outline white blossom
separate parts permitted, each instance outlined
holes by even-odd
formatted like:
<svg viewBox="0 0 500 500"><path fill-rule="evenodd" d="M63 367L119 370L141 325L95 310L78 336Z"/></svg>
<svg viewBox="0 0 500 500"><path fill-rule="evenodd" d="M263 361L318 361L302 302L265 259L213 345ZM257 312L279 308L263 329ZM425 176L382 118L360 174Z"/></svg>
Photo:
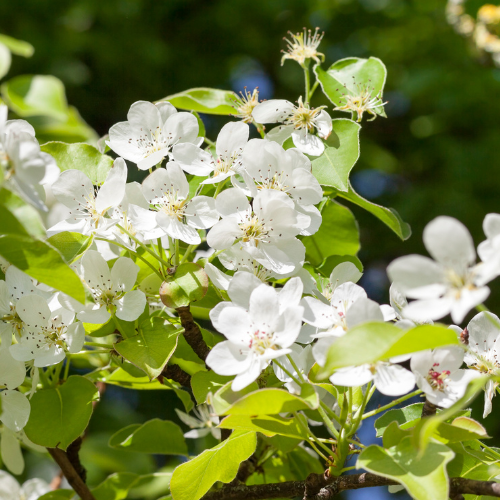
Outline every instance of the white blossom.
<svg viewBox="0 0 500 500"><path fill-rule="evenodd" d="M211 433L215 439L220 440L221 436L221 431L217 427L219 423L219 417L214 412L212 406L205 404L200 404L192 410L196 417L194 417L176 409L175 410L180 420L191 428L193 429L184 434L184 437L190 439L194 439L206 436Z"/></svg>
<svg viewBox="0 0 500 500"><path fill-rule="evenodd" d="M298 278L292 278L280 292L270 286L262 284L253 290L249 298L248 310L240 306L226 307L219 314L211 312L210 317L215 328L226 336L227 340L216 345L210 352L206 361L208 366L221 375L237 375L232 384L233 391L239 391L257 379L261 372L272 360L290 353L290 348L299 334L303 311L299 303L302 292L302 284Z"/></svg>
<svg viewBox="0 0 500 500"><path fill-rule="evenodd" d="M321 186L311 172L311 161L297 149L284 150L278 143L261 139L251 139L244 148L242 160L245 173L244 177L249 194L254 198L260 190L270 189L283 192L290 196L295 203L295 209L305 214L311 218L310 226L302 231L302 235L312 235L318 230L321 224L321 215L318 209L314 206L321 201L323 194Z"/></svg>
<svg viewBox="0 0 500 500"><path fill-rule="evenodd" d="M14 432L17 432L24 428L29 418L31 408L28 398L22 393L16 390L7 389L0 392L1 405L0 416L0 421L9 429Z"/></svg>
<svg viewBox="0 0 500 500"><path fill-rule="evenodd" d="M247 253L266 268L279 274L286 274L292 272L303 264L305 253L305 247L296 237L302 230L310 225L310 218L296 211L292 200L284 193L273 190L260 191L254 199L251 206L243 192L236 188L231 188L220 193L216 200L216 208L223 218L210 231L207 236L207 241L209 245L217 250L229 249L233 244L239 241Z"/></svg>
<svg viewBox="0 0 500 500"><path fill-rule="evenodd" d="M53 195L58 201L70 209L69 217L53 226L47 231L51 235L64 231L76 232L88 235L95 233L104 233L119 220L108 217L108 212L119 205L125 194L125 189L127 174L127 168L125 162L122 158L117 158L108 174L104 183L99 189L95 188L91 180L82 172L78 170L67 170L61 173L60 177L52 186Z"/></svg>
<svg viewBox="0 0 500 500"><path fill-rule="evenodd" d="M30 479L20 485L14 477L4 471L0 471L0 500L37 500L43 495L51 491L50 485L42 479L36 478Z"/></svg>
<svg viewBox="0 0 500 500"><path fill-rule="evenodd" d="M197 145L203 143L203 138L198 137L199 127L197 119L193 114L186 112L178 112L173 105L168 102L162 102L155 104L145 101L138 101L131 106L127 116L128 121L118 123L112 126L109 132L109 140L105 143L120 156L137 164L139 169L146 170L161 162L171 151L174 145L182 143L191 143Z"/></svg>
<svg viewBox="0 0 500 500"><path fill-rule="evenodd" d="M274 363L273 364L273 369L276 376L279 380L283 382L288 391L293 394L300 394L301 390L300 385L295 381L301 379L301 376L307 380L307 376L314 363L314 359L312 353L312 349L311 345L302 347L294 343L290 348L292 352L289 354L298 369L300 373L299 374L287 356L280 360L280 363L285 370L295 378L290 377L281 367Z"/></svg>
<svg viewBox="0 0 500 500"><path fill-rule="evenodd" d="M473 317L467 326L467 333L466 340L468 348L464 357L464 360L468 367L483 374L497 376L500 374L500 320L496 315L489 312L482 312ZM499 383L494 380L489 380L486 385L485 392L484 418L492 411L492 399L495 394L495 390Z"/></svg>
<svg viewBox="0 0 500 500"><path fill-rule="evenodd" d="M66 352L77 353L83 348L85 332L82 322L73 323L74 313L63 308L59 308L58 314L54 314L45 300L38 295L32 294L20 298L17 304L17 312L23 322L23 330L18 342L10 347L10 354L18 361L29 361L34 360L35 367L44 367L59 363L65 358Z"/></svg>
<svg viewBox="0 0 500 500"><path fill-rule="evenodd" d="M274 100L264 101L254 108L252 115L257 123L280 123L282 124L269 132L266 137L268 140L277 142L281 144L291 136L295 146L302 152L314 156L320 156L323 152L325 147L322 139L327 139L332 130L332 121L330 115L322 108L311 108L299 98L298 107L286 100ZM318 136L312 134L316 131Z"/></svg>
<svg viewBox="0 0 500 500"><path fill-rule="evenodd" d="M219 216L215 208L215 200L206 196L196 196L190 200L189 195L189 185L184 173L178 164L174 162L169 162L166 169L157 169L145 179L142 186L144 196L156 211L156 223L171 237L185 242L185 243L197 245L202 241L196 229L206 229L211 227L218 221Z"/></svg>
<svg viewBox="0 0 500 500"><path fill-rule="evenodd" d="M451 346L449 347L415 353L411 359L411 369L415 376L417 385L425 393L427 400L431 403L445 408L450 406L460 399L465 393L468 383L480 374L472 370L466 370L460 369L464 360L464 350L457 346Z"/></svg>
<svg viewBox="0 0 500 500"><path fill-rule="evenodd" d="M476 255L472 238L464 225L455 219L448 217L437 217L426 226L423 236L425 246L434 259L417 255L412 255L398 258L387 267L389 276L407 297L417 299L403 309L404 317L416 321L437 320L450 313L454 322L460 323L471 309L484 301L489 294L489 288L483 286L484 280L479 280L479 266L475 265Z"/></svg>
<svg viewBox="0 0 500 500"><path fill-rule="evenodd" d="M324 61L325 57L322 53L318 52L317 49L324 35L324 32L320 34L318 28L313 32L304 28L304 32L295 34L289 31L290 40L285 38L287 45L287 51L282 51L284 54L281 61L282 66L287 59L294 60L303 67L307 59L313 59L318 64Z"/></svg>
<svg viewBox="0 0 500 500"><path fill-rule="evenodd" d="M221 182L241 171L241 157L243 149L248 140L249 132L249 127L246 123L238 122L230 122L223 126L217 138L216 145L216 159L208 152L190 143L177 144L173 149L172 154L175 161L182 169L190 174L198 176L208 176L212 174L210 178L204 180L201 184L213 184Z"/></svg>
<svg viewBox="0 0 500 500"><path fill-rule="evenodd" d="M77 313L78 320L93 324L104 324L111 318L111 314L115 314L120 319L126 321L135 321L144 311L146 304L146 298L143 292L139 290L132 290L136 282L139 268L130 258L122 257L117 259L110 270L107 263L98 251L88 250L81 260L84 281L88 287L95 302L85 306L67 296L61 298L62 305Z"/></svg>

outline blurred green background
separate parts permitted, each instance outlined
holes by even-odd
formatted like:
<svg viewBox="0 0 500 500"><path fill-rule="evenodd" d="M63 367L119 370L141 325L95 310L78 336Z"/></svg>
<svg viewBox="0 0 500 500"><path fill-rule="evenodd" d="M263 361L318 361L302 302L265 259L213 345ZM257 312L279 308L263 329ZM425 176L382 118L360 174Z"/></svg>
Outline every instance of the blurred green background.
<svg viewBox="0 0 500 500"><path fill-rule="evenodd" d="M467 224L477 245L484 237L481 225L486 213L499 211L500 182L498 153L500 140L500 70L484 60L478 60L470 46L446 22L444 0L50 0L20 0L0 2L0 32L31 42L37 50L31 60L15 57L8 78L21 74L54 74L65 83L69 101L101 136L116 122L124 120L129 107L135 100L155 100L191 87L208 86L238 91L259 85L262 98L280 97L295 101L303 90L302 70L291 61L279 66L286 31L318 26L326 33L320 49L326 56L325 68L338 59L350 56L381 58L387 66L386 107L388 118L364 124L361 136L361 158L353 171L352 182L360 194L377 203L396 208L413 229L413 236L404 243L372 216L354 207L360 225L362 242L360 257L366 269L363 284L373 298L386 302L388 285L384 267L395 257L413 252L425 253L420 237L425 224L438 215L450 215ZM175 419L170 402L163 397L160 407L153 396L111 390L113 404L100 404L98 414L102 419L91 439L133 421L159 416ZM204 116L208 136L214 139L223 120ZM494 282L488 307L500 311L500 287ZM500 432L500 421L491 415L485 422L490 433ZM318 91L312 105L330 104ZM474 12L483 2L471 1L468 5ZM152 465L141 457L144 470ZM358 499L375 493L356 493Z"/></svg>

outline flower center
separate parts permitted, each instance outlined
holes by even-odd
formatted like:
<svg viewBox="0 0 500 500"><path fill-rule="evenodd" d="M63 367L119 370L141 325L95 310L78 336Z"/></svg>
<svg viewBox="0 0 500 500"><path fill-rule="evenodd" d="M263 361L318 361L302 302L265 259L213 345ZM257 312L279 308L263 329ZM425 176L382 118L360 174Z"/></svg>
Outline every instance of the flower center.
<svg viewBox="0 0 500 500"><path fill-rule="evenodd" d="M286 119L284 123L288 125L293 125L295 129L299 130L305 128L308 132L312 132L314 128L314 123L322 108L318 108L312 109L308 107L304 106L301 98L299 98L298 103L298 107L295 108L292 115Z"/></svg>
<svg viewBox="0 0 500 500"><path fill-rule="evenodd" d="M136 144L138 149L140 149L145 159L146 158L154 153L163 149L169 146L168 138L163 135L162 129L158 126L155 130L149 129L149 131L145 133L140 135L136 140ZM131 143L133 139L129 139L129 143ZM141 127L141 133L143 130Z"/></svg>
<svg viewBox="0 0 500 500"><path fill-rule="evenodd" d="M249 93L245 86L244 93L240 92L240 97L234 101L236 105L232 107L236 109L237 114L235 116L241 119L246 123L251 123L253 120L252 114L253 110L259 103L258 99L259 95L258 88L255 88L252 93Z"/></svg>
<svg viewBox="0 0 500 500"><path fill-rule="evenodd" d="M370 88L369 84L361 85L356 85L357 92L343 94L342 98L335 110L351 111L357 113L359 123L362 119L362 115L366 112L375 118L377 110L385 105L382 101L380 92L373 96L374 88ZM347 88L345 84L346 92L350 92Z"/></svg>
<svg viewBox="0 0 500 500"><path fill-rule="evenodd" d="M185 211L187 207L187 199L177 197L177 192L168 191L163 193L163 198L159 204L157 205L157 209L162 211L168 216L174 218L182 222L185 216Z"/></svg>
<svg viewBox="0 0 500 500"><path fill-rule="evenodd" d="M272 349L276 350L278 348L274 343L273 333L268 333L264 331L256 330L251 336L249 346L255 353L260 355L264 354L267 349Z"/></svg>
<svg viewBox="0 0 500 500"><path fill-rule="evenodd" d="M220 156L217 159L213 173L214 178L215 177L222 174L226 174L230 172L236 172L239 165L238 159L241 151L235 151L231 156L224 159Z"/></svg>
<svg viewBox="0 0 500 500"><path fill-rule="evenodd" d="M263 222L258 219L258 217L253 214L249 219L239 224L240 229L243 233L242 242L248 242L250 241L255 242L256 246L260 241L265 242L269 232L266 228Z"/></svg>
<svg viewBox="0 0 500 500"><path fill-rule="evenodd" d="M276 173L271 177L260 178L262 179L256 182L257 186L257 189L271 189L287 193L289 189L288 183L286 185L288 175L283 172Z"/></svg>
<svg viewBox="0 0 500 500"><path fill-rule="evenodd" d="M440 365L436 362L429 371L427 376L427 380L433 389L436 389L442 391L446 389L448 380L450 375L450 370L444 370L440 372L434 369Z"/></svg>
<svg viewBox="0 0 500 500"><path fill-rule="evenodd" d="M324 55L318 52L317 49L325 33L319 33L319 28L315 29L314 33L310 30L305 30L301 33L294 34L290 32L289 33L291 39L284 38L288 46L287 48L287 52L283 51L284 53L281 64L283 64L285 59L291 59L296 61L300 64L304 64L306 59L313 59L319 63L320 59L324 61Z"/></svg>

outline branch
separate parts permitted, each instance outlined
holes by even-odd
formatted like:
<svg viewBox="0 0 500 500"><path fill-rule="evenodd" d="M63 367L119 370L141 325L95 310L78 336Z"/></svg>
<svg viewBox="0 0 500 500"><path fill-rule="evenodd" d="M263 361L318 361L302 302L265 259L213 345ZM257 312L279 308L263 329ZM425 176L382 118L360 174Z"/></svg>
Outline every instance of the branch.
<svg viewBox="0 0 500 500"><path fill-rule="evenodd" d="M235 485L231 483L218 490L206 494L201 500L263 500L281 498L301 497L305 500L330 500L343 491L371 487L397 485L395 481L369 473L332 477L311 473L305 481L296 481L248 486L243 484ZM500 483L489 481L479 481L463 478L450 478L450 497L459 499L461 494L484 495L500 498Z"/></svg>
<svg viewBox="0 0 500 500"><path fill-rule="evenodd" d="M422 410L422 418L425 417L431 416L436 414L437 410L439 407L430 402L426 399Z"/></svg>
<svg viewBox="0 0 500 500"><path fill-rule="evenodd" d="M210 349L205 342L199 327L195 322L191 313L189 305L187 305L176 309L180 319L182 327L184 328L184 337L189 345L201 360L205 361L210 351Z"/></svg>
<svg viewBox="0 0 500 500"><path fill-rule="evenodd" d="M173 364L171 365L167 365L163 370L161 376L179 383L184 387L191 388L191 376L180 368L177 364Z"/></svg>
<svg viewBox="0 0 500 500"><path fill-rule="evenodd" d="M95 500L95 498L82 478L75 468L66 452L58 448L46 448L52 457L59 466L62 472L75 492L80 496L81 500Z"/></svg>

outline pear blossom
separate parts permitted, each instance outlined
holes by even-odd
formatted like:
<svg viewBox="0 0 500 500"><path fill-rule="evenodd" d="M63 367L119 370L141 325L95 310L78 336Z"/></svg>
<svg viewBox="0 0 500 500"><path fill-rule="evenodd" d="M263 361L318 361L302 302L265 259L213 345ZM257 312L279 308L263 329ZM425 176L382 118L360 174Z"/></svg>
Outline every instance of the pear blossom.
<svg viewBox="0 0 500 500"><path fill-rule="evenodd" d="M37 500L43 495L50 492L51 488L49 484L43 480L38 478L29 479L21 485L17 481L13 476L4 471L0 471L0 500Z"/></svg>
<svg viewBox="0 0 500 500"><path fill-rule="evenodd" d="M322 139L327 139L332 131L332 121L330 115L322 108L311 108L299 98L297 106L286 100L274 100L264 101L254 108L252 115L257 123L278 123L282 124L269 132L266 136L268 140L277 142L281 144L290 137L299 151L314 156L320 156L323 152L325 147ZM315 130L319 136L312 135Z"/></svg>
<svg viewBox="0 0 500 500"><path fill-rule="evenodd" d="M464 350L457 346L451 346L449 347L436 349L431 351L424 351L413 354L411 361L411 369L415 376L417 385L425 394L428 401L433 404L446 408L451 406L464 395L468 384L472 379L478 377L479 373L472 370L468 370L460 369L464 360Z"/></svg>
<svg viewBox="0 0 500 500"><path fill-rule="evenodd" d="M106 261L97 251L88 250L81 260L84 281L88 287L95 303L85 306L67 296L60 298L62 304L67 308L77 313L78 320L93 324L104 324L111 318L111 314L115 314L120 319L126 321L135 321L143 312L146 305L146 298L143 292L139 290L132 290L136 282L139 268L130 258L122 257L117 259L110 270Z"/></svg>
<svg viewBox="0 0 500 500"><path fill-rule="evenodd" d="M144 196L156 211L156 223L171 237L188 243L197 245L202 241L196 229L206 229L212 227L219 219L214 199L206 196L199 196L189 199L189 184L180 166L174 162L169 162L166 169L157 169L145 179L142 185Z"/></svg>
<svg viewBox="0 0 500 500"><path fill-rule="evenodd" d="M313 59L318 64L324 61L325 57L322 53L318 52L317 49L324 35L324 32L320 34L318 28L315 29L314 34L310 29L308 30L304 29L303 33L294 34L289 31L289 33L291 40L284 38L288 46L286 52L282 51L284 54L281 61L282 66L287 59L294 60L303 66L308 59Z"/></svg>
<svg viewBox="0 0 500 500"><path fill-rule="evenodd" d="M321 201L323 194L321 186L311 172L311 161L297 149L284 150L278 143L259 139L251 139L244 149L242 159L244 170L247 175L242 176L247 180L246 184L251 196L255 197L260 190L270 189L280 191L289 195L295 203L295 209L311 217L311 225L300 233L306 235L314 234L319 228L321 224L321 215L318 209L314 206Z"/></svg>
<svg viewBox="0 0 500 500"><path fill-rule="evenodd" d="M220 375L237 375L232 383L232 391L239 391L257 379L263 369L267 367L272 360L290 353L290 348L299 334L303 311L299 303L302 292L302 284L298 278L292 278L281 292L265 284L261 284L250 293L248 310L240 306L226 307L221 311L211 310L210 317L215 328L226 336L227 340L217 344L210 352L206 360L207 365Z"/></svg>
<svg viewBox="0 0 500 500"><path fill-rule="evenodd" d="M66 351L77 354L82 348L84 343L85 331L82 323L78 322L73 323L74 313L61 307L58 314L54 316L46 301L38 295L32 294L20 298L17 304L17 312L23 322L23 330L19 342L10 347L10 353L14 359L24 362L34 360L35 367L44 367L59 363L66 357Z"/></svg>
<svg viewBox="0 0 500 500"><path fill-rule="evenodd" d="M211 405L204 404L200 404L192 410L196 417L194 417L176 409L175 410L180 420L191 428L193 429L184 434L184 437L190 439L194 439L206 436L210 433L217 440L221 440L221 431L217 427L219 423L219 417L215 414Z"/></svg>
<svg viewBox="0 0 500 500"><path fill-rule="evenodd" d="M487 214L483 222L483 229L487 239L479 244L478 249L477 247L478 254L483 263L479 270L480 276L493 277L500 275L500 214L490 213L492 214Z"/></svg>
<svg viewBox="0 0 500 500"><path fill-rule="evenodd" d="M310 218L296 211L292 200L284 193L273 190L261 190L254 199L251 205L242 191L236 188L231 188L220 193L216 200L215 205L222 218L210 231L207 236L207 243L218 251L228 249L238 240L242 246L253 258L267 269L279 274L286 274L295 270L303 264L305 253L305 247L296 237L301 231L310 225Z"/></svg>
<svg viewBox="0 0 500 500"><path fill-rule="evenodd" d="M407 393L411 391L415 385L415 377L413 373L399 365L384 361L377 361L375 363L343 368L336 371L330 378L331 384L349 387L355 387L364 385L372 381L379 392L388 396L399 396Z"/></svg>
<svg viewBox="0 0 500 500"><path fill-rule="evenodd" d="M435 219L426 226L423 236L425 246L434 259L417 255L412 255L398 258L390 264L387 270L390 279L398 284L399 288L407 297L417 299L403 309L404 317L416 321L437 320L450 313L454 322L460 323L471 309L485 300L489 294L489 288L483 284L493 278L481 276L479 271L481 266L475 265L476 254L472 238L464 225L455 219L443 216Z"/></svg>
<svg viewBox="0 0 500 500"><path fill-rule="evenodd" d="M214 159L210 152L204 150L190 143L177 144L173 149L172 154L175 161L183 170L190 174L198 176L208 176L212 173L212 177L204 180L201 184L213 184L222 182L240 172L241 166L241 158L243 149L248 140L249 134L249 127L246 123L238 122L230 122L223 126L217 138L216 145L216 158Z"/></svg>
<svg viewBox="0 0 500 500"><path fill-rule="evenodd" d="M382 91L380 91L374 95L374 87L370 87L370 84L355 84L356 90L347 89L346 84L344 87L346 91L342 96L338 104L334 109L336 111L345 111L353 113L353 117L358 123L362 121L363 114L367 113L373 117L369 121L373 121L382 111L384 106L388 102L382 102Z"/></svg>
<svg viewBox="0 0 500 500"><path fill-rule="evenodd" d="M233 100L234 104L233 108L235 108L236 112L235 117L241 119L245 123L250 123L254 122L252 114L253 110L259 103L259 94L258 87L254 89L251 93L247 91L247 89L245 86L244 92L240 92L240 96L238 96Z"/></svg>
<svg viewBox="0 0 500 500"><path fill-rule="evenodd" d="M45 194L42 184L53 182L57 178L59 171L52 156L40 150L40 146L35 138L34 128L27 122L23 120L7 120L8 107L0 104L0 167L3 172L4 183L7 188L13 190L27 202L39 209L46 211L45 200Z"/></svg>
<svg viewBox="0 0 500 500"><path fill-rule="evenodd" d="M472 318L466 329L467 333L465 340L468 347L464 357L464 360L468 367L485 375L492 375L496 376L500 375L500 318L494 314L489 312L481 312ZM485 401L483 419L492 412L492 399L495 394L495 390L499 383L494 380L489 380L486 385L485 390Z"/></svg>
<svg viewBox="0 0 500 500"><path fill-rule="evenodd" d="M145 101L137 101L130 107L127 117L128 121L118 123L112 126L109 132L109 140L105 143L120 156L137 164L139 170L147 170L160 162L170 154L174 145L184 143L199 145L203 142L203 138L198 138L199 128L198 121L193 114L186 112L178 112L173 105L168 102L153 103Z"/></svg>
<svg viewBox="0 0 500 500"><path fill-rule="evenodd" d="M87 175L78 170L67 170L61 173L60 177L52 186L53 195L58 201L70 209L70 215L67 219L57 223L48 230L48 234L52 235L64 231L76 232L88 235L95 233L103 233L119 221L108 217L108 211L118 206L124 197L127 174L127 166L122 158L117 157L102 186L97 190Z"/></svg>

